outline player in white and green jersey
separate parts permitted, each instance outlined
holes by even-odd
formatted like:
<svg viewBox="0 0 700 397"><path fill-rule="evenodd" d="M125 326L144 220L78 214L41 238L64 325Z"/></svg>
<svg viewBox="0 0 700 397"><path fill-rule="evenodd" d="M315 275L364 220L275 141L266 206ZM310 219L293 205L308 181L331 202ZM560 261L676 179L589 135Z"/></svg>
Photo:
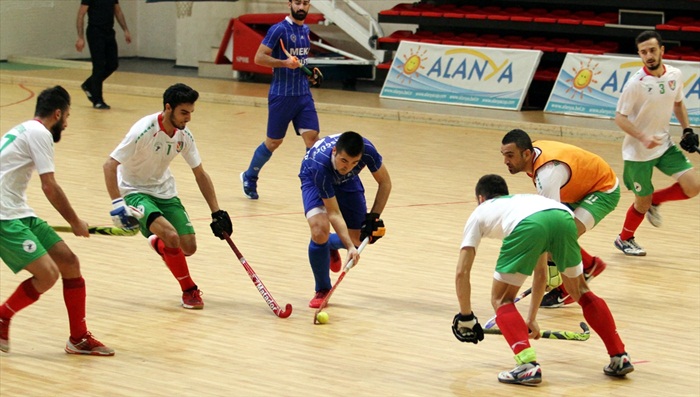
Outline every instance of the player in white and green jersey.
<svg viewBox="0 0 700 397"><path fill-rule="evenodd" d="M647 252L636 243L634 235L646 215L652 226L661 227L662 221L658 206L664 202L688 199L700 194L700 179L687 158L676 146L670 134L670 120L673 112L683 129L680 146L690 153L698 151L698 136L691 128L687 109L684 103L683 78L680 70L663 62L664 47L660 34L655 31L644 31L636 39L637 50L644 66L628 80L618 101L615 122L626 133L622 148L624 164L623 179L625 186L635 194L634 204L628 209L622 230L614 245L626 255L645 256ZM654 168L675 179L677 183L656 191L652 183L652 173Z"/></svg>
<svg viewBox="0 0 700 397"><path fill-rule="evenodd" d="M213 220L210 227L216 236L222 239L233 232L229 215L219 208L212 180L204 169L192 133L185 125L190 121L199 93L185 84L176 84L165 90L163 97L163 111L149 115L136 122L107 160L104 167L106 185L113 204L112 216L117 226L123 227L132 215L138 214L141 233L148 238L150 245L162 258L182 289L182 306L187 309L203 309L203 303L200 290L191 278L185 257L194 254L196 247L194 228L184 207L178 197L174 178L169 168L170 163L178 154L183 157L192 170L197 184L211 211Z"/></svg>
<svg viewBox="0 0 700 397"><path fill-rule="evenodd" d="M469 218L465 226L456 273L455 283L460 312L454 316L452 326L455 337L462 342L478 343L484 336L483 330L472 310L470 273L475 259L477 247L484 236L503 239L493 278L491 302L496 313L496 322L514 354L518 366L511 371L503 371L498 376L499 382L531 385L541 383L542 375L534 350L530 345L528 338L540 338L540 331L536 319L537 311L546 286L546 276L536 273L532 288L532 300L526 322L515 307L515 298L524 281L534 270L546 268L547 252L551 253L553 259L562 275L566 289L582 309L584 317L604 342L610 358L610 364L604 368L604 374L612 376L624 376L634 369L620 337L617 332L614 319L604 300L594 294L588 287L583 274L577 228L571 211L563 204L542 196L525 194L509 195L507 184L503 178L497 175L485 175L478 182L475 189L478 205Z"/></svg>
<svg viewBox="0 0 700 397"><path fill-rule="evenodd" d="M25 269L31 274L0 307L0 351L9 352L9 327L12 317L21 310L37 301L41 295L52 287L61 276L63 286L63 294L69 318L70 336L65 347L66 353L110 356L114 354L114 350L102 344L88 331L86 323L86 289L78 258L67 245L45 221L39 218L28 204L26 189L35 170L39 176L43 192L51 204L70 225L76 236L89 237L87 223L78 216L55 178L54 155L54 144L60 140L62 131L67 127L67 120L70 114L70 95L62 86L57 86L43 90L37 99L34 119L21 123L2 136L0 147L0 257L15 274Z"/></svg>

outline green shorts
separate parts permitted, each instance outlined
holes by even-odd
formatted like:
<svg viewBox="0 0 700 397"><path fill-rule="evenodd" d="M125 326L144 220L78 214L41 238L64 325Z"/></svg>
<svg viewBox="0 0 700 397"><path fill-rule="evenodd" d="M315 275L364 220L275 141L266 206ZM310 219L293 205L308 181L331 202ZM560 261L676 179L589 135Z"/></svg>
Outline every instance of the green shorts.
<svg viewBox="0 0 700 397"><path fill-rule="evenodd" d="M654 192L654 187L652 183L652 176L653 168L656 167L666 175L671 176L675 174L693 168L692 164L686 156L674 145L669 148L663 155L658 158L647 161L624 161L623 179L625 186L637 196L643 197L650 195Z"/></svg>
<svg viewBox="0 0 700 397"><path fill-rule="evenodd" d="M142 211L144 215L140 220L140 230L143 235L147 237L153 234L148 228L147 221L153 214L160 214L169 222L173 225L179 235L195 234L194 228L186 211L179 198L175 197L168 199L161 199L149 195L137 193L127 195L124 199L127 204L135 207Z"/></svg>
<svg viewBox="0 0 700 397"><path fill-rule="evenodd" d="M540 256L546 252L550 252L553 259L561 273L568 268L577 266L581 261L580 247L578 243L578 234L574 218L567 211L553 209L535 213L522 220L515 228L511 234L504 238L495 270L499 273L518 273L531 276Z"/></svg>
<svg viewBox="0 0 700 397"><path fill-rule="evenodd" d="M54 230L42 219L35 217L28 217L26 218L11 220L0 220L0 257L14 273L17 273L36 260L46 254L49 249L62 240Z"/></svg>
<svg viewBox="0 0 700 397"><path fill-rule="evenodd" d="M620 200L621 194L619 185L611 192L593 192L584 197L584 199L575 203L566 203L574 211L578 208L584 209L593 216L596 225L616 208Z"/></svg>

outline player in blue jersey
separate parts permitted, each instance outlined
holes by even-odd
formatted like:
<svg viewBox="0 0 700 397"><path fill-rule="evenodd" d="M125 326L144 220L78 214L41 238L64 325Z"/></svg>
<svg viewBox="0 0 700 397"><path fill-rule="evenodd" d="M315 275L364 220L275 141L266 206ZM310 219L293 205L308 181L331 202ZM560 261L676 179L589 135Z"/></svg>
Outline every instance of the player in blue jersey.
<svg viewBox="0 0 700 397"><path fill-rule="evenodd" d="M300 173L302 196L305 215L310 226L311 238L308 249L309 259L315 280L315 295L309 303L310 308L318 308L331 288L329 269L339 272L342 264L337 249L344 248L348 249L347 260L359 261L359 254L356 248L365 237L369 237L371 245L384 235L384 225L380 215L384 209L391 191L391 179L381 156L372 143L355 132L350 131L343 133L325 137L317 141L308 151L302 162ZM366 167L371 173L378 185L371 211L366 214L367 206L364 194L364 187L358 175ZM331 250L336 258L331 262ZM330 233L331 224L336 233Z"/></svg>
<svg viewBox="0 0 700 397"><path fill-rule="evenodd" d="M310 29L304 23L310 7L310 0L289 0L290 16L270 28L258 49L255 58L255 64L273 68L273 77L268 97L268 122L266 140L256 148L248 169L240 174L244 193L250 199L258 199L257 184L259 173L266 162L270 160L272 154L282 143L290 122L292 122L297 135L301 135L308 150L319 138L319 122L313 99L309 87L320 85L322 77L316 68L312 76L308 76L301 68L306 62L310 49ZM288 58L280 44L280 40L284 43L284 47L292 56Z"/></svg>

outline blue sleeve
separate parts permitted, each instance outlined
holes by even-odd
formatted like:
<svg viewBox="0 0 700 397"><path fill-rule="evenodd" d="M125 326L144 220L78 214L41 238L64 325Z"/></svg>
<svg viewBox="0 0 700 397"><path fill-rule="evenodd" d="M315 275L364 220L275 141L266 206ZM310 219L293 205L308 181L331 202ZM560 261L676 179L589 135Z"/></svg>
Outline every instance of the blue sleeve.
<svg viewBox="0 0 700 397"><path fill-rule="evenodd" d="M362 158L362 162L365 163L369 171L373 173L377 171L381 168L382 164L382 156L378 152L372 143L368 140L364 138L365 148L364 153Z"/></svg>
<svg viewBox="0 0 700 397"><path fill-rule="evenodd" d="M281 59L280 55L282 52L279 46L279 41L284 33L284 28L280 24L276 24L271 26L266 35L261 43L262 44L272 49L273 51L273 57Z"/></svg>

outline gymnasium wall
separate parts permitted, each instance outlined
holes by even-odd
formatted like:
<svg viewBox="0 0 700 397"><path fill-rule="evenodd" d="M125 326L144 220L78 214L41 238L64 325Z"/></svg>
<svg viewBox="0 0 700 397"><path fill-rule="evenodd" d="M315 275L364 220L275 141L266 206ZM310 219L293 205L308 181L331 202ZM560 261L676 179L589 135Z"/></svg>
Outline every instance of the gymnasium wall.
<svg viewBox="0 0 700 397"><path fill-rule="evenodd" d="M199 61L212 61L212 47L218 48L230 18L249 13L286 12L288 3L283 0L241 0L236 2L212 1L195 3L190 18L176 18L176 6L174 2L147 3L143 0L119 0L132 36L132 44L126 45L122 31L115 22L120 53L120 57L138 57L176 60L176 65L197 67ZM74 46L77 38L76 21L80 0L0 0L0 61L5 61L11 56L30 56L65 59L89 59L89 50L78 53ZM393 7L402 1L391 1L355 0L359 5L376 17L379 11Z"/></svg>

